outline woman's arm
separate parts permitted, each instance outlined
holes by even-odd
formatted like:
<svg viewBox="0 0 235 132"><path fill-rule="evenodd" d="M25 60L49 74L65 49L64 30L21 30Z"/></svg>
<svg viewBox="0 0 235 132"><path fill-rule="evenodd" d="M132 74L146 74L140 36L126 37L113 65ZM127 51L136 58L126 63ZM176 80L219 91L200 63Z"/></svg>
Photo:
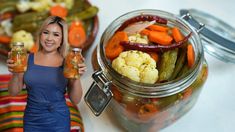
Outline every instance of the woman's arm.
<svg viewBox="0 0 235 132"><path fill-rule="evenodd" d="M24 73L13 73L13 75L11 79L8 84L8 90L10 94L10 95L15 96L22 90L23 84L23 77ZM14 66L15 65L13 60L9 59L7 59L7 62L8 70L11 72L14 70L12 69Z"/></svg>
<svg viewBox="0 0 235 132"><path fill-rule="evenodd" d="M20 93L21 89L22 91L23 83L23 77L24 73L13 73L13 75L11 79L8 84L8 91L10 95L15 96Z"/></svg>
<svg viewBox="0 0 235 132"><path fill-rule="evenodd" d="M82 87L81 83L80 78L77 79L69 79L68 86L68 94L70 98L70 99L74 105L77 105L81 100L83 91L82 93ZM83 62L82 64L78 64L79 68L79 72L80 76L86 71L86 66Z"/></svg>

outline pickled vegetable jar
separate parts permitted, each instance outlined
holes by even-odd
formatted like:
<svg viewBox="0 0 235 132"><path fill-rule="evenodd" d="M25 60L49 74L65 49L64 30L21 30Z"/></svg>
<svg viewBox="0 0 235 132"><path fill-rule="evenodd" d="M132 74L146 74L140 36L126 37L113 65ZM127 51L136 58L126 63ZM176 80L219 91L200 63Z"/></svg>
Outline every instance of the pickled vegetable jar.
<svg viewBox="0 0 235 132"><path fill-rule="evenodd" d="M65 59L64 66L64 70L63 72L65 77L68 78L76 78L76 79L80 77L79 73L78 72L79 68L78 70L78 64L81 63L82 63L82 59L81 56L82 58L81 51L83 51L79 48L70 48L70 49Z"/></svg>
<svg viewBox="0 0 235 132"><path fill-rule="evenodd" d="M10 58L13 60L15 65L13 69L13 72L17 72L17 73L21 72L25 72L27 69L27 52L25 48L24 47L24 43L20 42L15 42L14 41L13 46L11 50Z"/></svg>
<svg viewBox="0 0 235 132"><path fill-rule="evenodd" d="M106 106L110 107L112 114L112 119L115 119L128 131L134 132L157 131L171 124L184 115L194 106L200 94L203 85L206 81L208 74L208 66L204 57L204 53L202 44L202 40L199 34L203 29L205 25L200 25L196 28L188 23L188 19L191 23L191 16L186 13L181 17L167 12L156 10L138 10L123 15L112 22L107 28L103 34L97 49L97 58L99 66L101 70L93 74L94 82L88 91L85 96L85 100L95 115L99 115L103 111Z"/></svg>

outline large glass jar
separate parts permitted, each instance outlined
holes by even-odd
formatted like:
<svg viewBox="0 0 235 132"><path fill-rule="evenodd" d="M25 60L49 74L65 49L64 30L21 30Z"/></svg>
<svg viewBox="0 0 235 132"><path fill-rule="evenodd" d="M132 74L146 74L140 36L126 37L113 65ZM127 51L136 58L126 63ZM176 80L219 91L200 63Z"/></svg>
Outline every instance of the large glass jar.
<svg viewBox="0 0 235 132"><path fill-rule="evenodd" d="M125 130L133 132L144 132L148 131L155 132L171 124L188 112L193 107L197 100L208 75L208 66L204 57L204 53L201 40L199 33L203 28L203 25L200 25L196 28L190 25L185 19L173 14L167 12L156 10L138 10L123 15L112 22L107 28L103 34L100 43L97 47L97 58L99 66L101 70L93 74L93 79L95 80L85 97L85 99L88 105L97 116L105 107L102 103L108 104L108 101L110 93L106 91L111 90L111 94L113 94L113 98L108 106L111 108L112 118L117 120L119 124L121 124ZM105 48L109 40L114 34L126 21L140 15L155 15L165 19L167 19L167 25L171 27L175 26L180 28L184 35L191 33L193 33L189 40L193 47L195 52L195 62L189 71L183 73L183 75L173 80L162 83L149 84L136 82L120 74L112 68L112 64L105 54ZM99 89L103 90L105 94L96 94L96 97L100 95L99 100L93 99L89 100L92 95L92 89ZM190 16L185 15L186 19L190 19Z"/></svg>
<svg viewBox="0 0 235 132"><path fill-rule="evenodd" d="M20 42L15 42L14 41L13 46L11 50L10 58L14 61L15 66L13 68L13 72L19 73L20 72L25 72L27 69L27 52L25 48L24 47L24 43Z"/></svg>

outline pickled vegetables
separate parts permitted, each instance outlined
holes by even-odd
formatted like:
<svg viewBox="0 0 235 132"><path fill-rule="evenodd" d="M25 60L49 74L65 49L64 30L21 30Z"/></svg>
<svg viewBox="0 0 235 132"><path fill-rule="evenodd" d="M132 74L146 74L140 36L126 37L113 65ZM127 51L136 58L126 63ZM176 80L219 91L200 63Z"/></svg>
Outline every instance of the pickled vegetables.
<svg viewBox="0 0 235 132"><path fill-rule="evenodd" d="M43 21L50 15L54 15L60 16L65 18L67 23L70 25L73 21L79 20L84 25L83 29L85 38L92 38L83 40L82 46L79 46L85 50L90 46L94 39L97 33L98 22L95 17L98 12L98 8L96 6L92 6L88 1L80 0L28 0L24 1L20 0L1 0L0 9L0 36L6 36L11 39L13 39L13 34L19 31L23 30L30 33L33 37L34 44L36 40L35 35ZM2 39L4 43L3 47L10 47L10 42L13 42L13 40L9 41L6 37ZM58 8L53 9L53 7L59 7L57 6L63 7L65 11L59 12ZM27 50L29 53L31 49L28 46ZM0 53L10 52L9 50ZM52 14L50 14L50 8L52 12Z"/></svg>
<svg viewBox="0 0 235 132"><path fill-rule="evenodd" d="M157 16L149 15L140 15L127 20L118 28L114 34L110 39L106 45L105 50L106 57L111 60L113 68L119 73L135 81L145 83L162 83L173 80L182 75L184 64L190 69L193 65L195 60L194 50L192 45L188 44L190 38L192 34L191 32L185 35L182 32L177 26L171 26L167 25L167 20L163 18ZM143 59L139 56L147 54L151 55L147 60L151 59L152 66L148 67L146 62L143 62ZM130 29L134 29L133 33ZM146 27L143 30L142 27Z"/></svg>
<svg viewBox="0 0 235 132"><path fill-rule="evenodd" d="M180 22L173 20L169 17L169 24L167 19L152 15L144 15L141 11L139 15L131 18L123 22L117 22L119 27L111 27L111 29L117 29L107 41L103 41L104 45L103 50L108 63L117 73L114 72L107 69L107 73L116 73L114 74L110 74L114 81L112 83L111 90L113 94L113 101L111 102L112 116L124 127L126 131L142 132L143 131L157 131L171 124L192 108L198 98L202 86L205 82L207 77L207 65L205 61L200 59L201 56L194 51L196 44L191 37L193 33L188 28L181 27ZM115 43L109 43L116 34L121 32L127 35L127 40L123 41L119 38ZM141 30L140 31L139 23L143 23L146 21L151 22L154 20L153 24ZM112 57L112 60L109 56L110 52L114 53L118 51L118 55ZM122 46L122 50L116 50L115 46ZM122 74L121 79L116 77L117 74ZM187 77L192 74L196 76L194 76L189 79ZM126 78L128 78L137 82L136 84ZM196 59L203 63L195 63ZM106 33L103 38L109 37ZM194 70L199 73L193 74ZM128 28L128 33L124 30ZM133 32L129 31L134 28ZM196 66L201 66L200 68Z"/></svg>
<svg viewBox="0 0 235 132"><path fill-rule="evenodd" d="M130 50L130 51L123 52L115 59L114 59L112 63L112 67L118 72L123 75L135 81L139 82L152 84L156 82L158 78L158 71L156 68L156 62L151 58L149 54L139 51Z"/></svg>

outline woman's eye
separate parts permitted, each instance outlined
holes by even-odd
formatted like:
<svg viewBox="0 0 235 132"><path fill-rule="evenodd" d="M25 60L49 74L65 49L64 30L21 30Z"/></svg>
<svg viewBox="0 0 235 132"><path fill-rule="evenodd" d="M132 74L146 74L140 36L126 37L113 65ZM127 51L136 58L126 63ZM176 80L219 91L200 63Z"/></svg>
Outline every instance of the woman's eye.
<svg viewBox="0 0 235 132"><path fill-rule="evenodd" d="M47 31L43 31L43 34L48 34L48 32Z"/></svg>
<svg viewBox="0 0 235 132"><path fill-rule="evenodd" d="M59 36L59 34L54 34L54 36Z"/></svg>

